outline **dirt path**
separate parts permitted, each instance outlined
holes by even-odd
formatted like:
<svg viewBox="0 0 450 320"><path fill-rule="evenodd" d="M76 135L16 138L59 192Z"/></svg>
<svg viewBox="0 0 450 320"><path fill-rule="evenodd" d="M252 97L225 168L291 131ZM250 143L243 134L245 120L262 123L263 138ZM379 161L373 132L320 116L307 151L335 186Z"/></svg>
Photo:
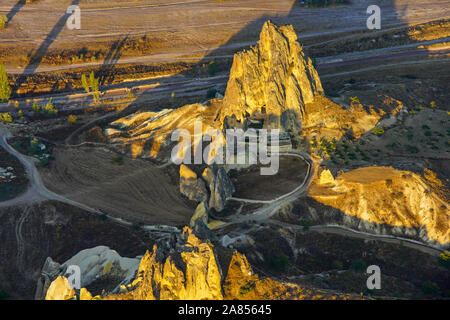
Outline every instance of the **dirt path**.
<svg viewBox="0 0 450 320"><path fill-rule="evenodd" d="M91 213L102 215L103 212L57 194L47 189L43 183L40 175L35 166L33 158L25 156L18 152L7 143L6 138L11 137L11 133L0 123L0 147L2 147L8 152L19 159L19 160L25 167L30 183L29 187L26 193L9 201L0 202L0 208L18 205L29 205L33 203L40 202L47 200L54 200L68 204L79 208ZM148 226L142 226L143 229L148 231L171 232L180 232L179 228L163 225L152 225ZM108 216L109 219L124 226L133 226L133 223L120 218ZM20 233L21 228L19 224L16 232L18 243L22 243ZM23 220L27 217L22 216Z"/></svg>

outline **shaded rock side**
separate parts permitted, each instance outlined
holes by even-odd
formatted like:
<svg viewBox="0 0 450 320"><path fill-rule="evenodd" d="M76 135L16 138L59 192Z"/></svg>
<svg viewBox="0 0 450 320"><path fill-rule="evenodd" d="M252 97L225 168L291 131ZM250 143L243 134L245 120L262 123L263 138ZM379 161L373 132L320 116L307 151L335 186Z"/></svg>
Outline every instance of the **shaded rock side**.
<svg viewBox="0 0 450 320"><path fill-rule="evenodd" d="M339 210L344 214L343 225L363 231L378 234L388 234L417 239L446 249L450 244L450 213L448 209L448 203L419 175L409 171L396 169L385 166L371 166L353 170L340 174L334 179L334 183L322 184L323 180L330 181L321 175L314 180L309 191L309 196L322 204ZM354 224L355 218L359 221L358 225Z"/></svg>
<svg viewBox="0 0 450 320"><path fill-rule="evenodd" d="M203 180L197 178L197 174L189 168L182 164L180 167L180 192L190 200L201 202L205 202L208 198L208 194Z"/></svg>
<svg viewBox="0 0 450 320"><path fill-rule="evenodd" d="M323 91L320 79L310 59L306 57L300 44L297 40L297 36L292 25L277 27L268 20L264 25L260 34L260 39L255 47L235 54L223 102L223 106L220 116L220 120L223 124L226 117L233 117L237 120L242 122L247 116L264 110L269 116L269 128L279 128L285 131L297 131L301 128L301 124L305 111L305 104L313 101L315 96Z"/></svg>
<svg viewBox="0 0 450 320"><path fill-rule="evenodd" d="M235 188L232 182L224 168L221 167L215 170L211 168L206 168L203 173L202 176L209 186L210 191L209 206L210 208L214 208L216 211L221 212L225 207L227 198L230 198L235 191Z"/></svg>
<svg viewBox="0 0 450 320"><path fill-rule="evenodd" d="M140 300L153 300L157 299L166 300L177 300L182 299L195 300L208 299L217 300L223 299L221 284L222 275L216 259L212 244L200 241L192 232L189 228L185 227L177 245L177 252L167 255L155 245L152 252L147 251L141 261L137 278L132 282L133 289L125 293L114 295L109 295L104 298L107 300L125 299Z"/></svg>
<svg viewBox="0 0 450 320"><path fill-rule="evenodd" d="M81 288L79 298L85 300L94 299L117 300L176 300L180 299L193 300L209 299L213 300L230 299L339 299L358 298L358 296L346 295L307 287L260 276L254 273L245 256L236 251L232 254L225 280L214 246L208 240L202 241L194 234L190 228L185 227L182 233L175 238L170 249L155 245L152 251L147 251L141 260L136 278L129 283L121 286L121 293L115 294L106 293L102 296L94 296L85 288ZM59 276L50 286L51 290L47 292L47 299L72 299L77 298L70 289L65 277Z"/></svg>

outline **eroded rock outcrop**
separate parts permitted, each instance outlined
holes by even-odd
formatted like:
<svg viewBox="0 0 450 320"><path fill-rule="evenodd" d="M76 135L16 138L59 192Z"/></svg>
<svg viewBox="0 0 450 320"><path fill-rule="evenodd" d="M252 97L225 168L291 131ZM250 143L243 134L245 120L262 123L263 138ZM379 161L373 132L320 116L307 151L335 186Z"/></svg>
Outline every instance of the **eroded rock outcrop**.
<svg viewBox="0 0 450 320"><path fill-rule="evenodd" d="M188 199L199 202L203 202L207 201L208 197L207 191L203 180L198 178L196 173L184 164L183 163L180 167L180 192L188 198Z"/></svg>
<svg viewBox="0 0 450 320"><path fill-rule="evenodd" d="M234 117L241 122L249 115L256 113L266 113L269 117L268 128L279 128L286 131L298 131L301 127L301 121L305 112L305 104L313 101L314 97L323 91L320 79L310 59L306 57L301 46L297 40L297 36L292 26L277 27L268 20L264 25L260 34L260 38L256 46L235 54L223 102L223 107L220 114L220 122L224 122L226 117Z"/></svg>
<svg viewBox="0 0 450 320"><path fill-rule="evenodd" d="M112 122L105 131L105 135L110 142L133 157L150 157L162 159L168 158L171 145L170 136L177 129L185 129L193 135L195 121L201 121L203 133L210 129L219 130L236 125L241 128L250 116L259 114L266 119L264 125L269 128L276 128L298 134L305 114L305 105L314 101L323 91L320 79L311 61L304 53L292 26L277 27L269 21L264 24L257 45L241 52L235 54L225 94L223 99L215 98L204 104L189 104L176 109L167 109L157 112L138 112Z"/></svg>
<svg viewBox="0 0 450 320"><path fill-rule="evenodd" d="M409 171L399 170L389 167L371 166L357 169L343 173L337 176L332 185L329 181L325 170L313 183L309 191L309 196L321 203L339 210L345 214L343 223L350 227L369 232L381 234L390 234L415 238L446 248L450 243L450 215L447 202L434 192L432 187L419 175ZM355 224L354 218L359 219L359 223Z"/></svg>
<svg viewBox="0 0 450 320"><path fill-rule="evenodd" d="M44 298L48 300L74 299L76 294L75 290L67 280L68 274L75 274L76 270L67 270L75 266L80 272L80 287L88 287L97 281L109 282L109 291L114 292L119 291L120 287L123 283L129 283L134 277L139 266L140 258L130 258L122 257L115 251L105 246L99 246L94 248L86 249L81 251L61 265L50 258L47 259L41 272L41 278L38 283L35 298L39 300ZM79 296L83 299L88 299L93 296L85 289L79 292Z"/></svg>
<svg viewBox="0 0 450 320"><path fill-rule="evenodd" d="M160 246L154 246L152 251L147 251L141 260L137 274L134 280L127 284L121 286L121 293L113 294L106 292L101 296L92 296L89 291L84 288L80 290L80 299L89 299L122 300L170 300L185 299L189 300L212 299L216 300L225 299L337 299L358 298L354 296L337 294L317 289L308 288L295 284L278 281L274 279L262 277L255 274L245 256L235 251L227 268L227 274L225 278L214 245L207 240L202 241L194 234L190 228L185 227L182 233L178 235L170 247ZM50 284L51 289L46 294L48 299L71 299L75 297L65 277L61 276Z"/></svg>
<svg viewBox="0 0 450 320"><path fill-rule="evenodd" d="M235 188L232 182L227 173L223 167L221 167L214 169L210 168L206 168L202 174L202 176L207 183L209 187L210 192L209 205L210 208L214 208L216 211L221 212L225 208L226 200L231 197L234 192L235 192Z"/></svg>

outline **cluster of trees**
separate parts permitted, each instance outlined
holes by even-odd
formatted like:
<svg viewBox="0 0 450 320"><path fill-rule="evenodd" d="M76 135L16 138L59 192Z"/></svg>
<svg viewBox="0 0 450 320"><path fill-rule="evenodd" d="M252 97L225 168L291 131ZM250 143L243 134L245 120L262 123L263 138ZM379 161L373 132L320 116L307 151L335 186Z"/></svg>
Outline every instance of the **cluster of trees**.
<svg viewBox="0 0 450 320"><path fill-rule="evenodd" d="M95 103L98 103L100 100L99 82L99 78L96 78L93 71L92 70L89 76L89 83L85 74L82 75L81 80L82 85L86 92L86 93L90 93L91 92Z"/></svg>
<svg viewBox="0 0 450 320"><path fill-rule="evenodd" d="M11 89L6 70L3 64L0 64L0 100L1 102L6 101L8 101L11 95Z"/></svg>
<svg viewBox="0 0 450 320"><path fill-rule="evenodd" d="M10 113L8 112L6 113L0 113L0 121L6 123L10 123L14 120L13 119Z"/></svg>

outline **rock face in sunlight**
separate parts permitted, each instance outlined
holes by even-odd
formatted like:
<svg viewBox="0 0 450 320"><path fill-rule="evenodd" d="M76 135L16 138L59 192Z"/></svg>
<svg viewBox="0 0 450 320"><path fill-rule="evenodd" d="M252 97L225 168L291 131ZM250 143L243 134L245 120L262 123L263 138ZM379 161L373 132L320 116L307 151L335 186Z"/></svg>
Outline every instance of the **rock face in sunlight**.
<svg viewBox="0 0 450 320"><path fill-rule="evenodd" d="M265 118L265 127L278 129L296 134L300 131L305 114L305 105L314 101L323 91L320 79L310 59L305 56L292 26L278 27L268 21L263 26L258 44L254 47L235 54L225 94L223 99L213 99L204 104L189 104L173 110L166 109L158 112L138 112L112 122L104 132L108 141L133 157L147 157L167 159L172 145L170 140L171 134L177 129L184 129L193 134L195 121L202 122L202 134L211 129L218 130L234 126L243 127L249 118L256 115Z"/></svg>
<svg viewBox="0 0 450 320"><path fill-rule="evenodd" d="M38 283L35 298L39 300L44 298L47 300L63 300L75 298L75 292L67 280L66 274L73 274L74 270L68 271L69 266L78 266L80 269L80 286L85 287L92 286L96 281L109 283L109 290L114 291L118 291L122 282L128 283L132 280L139 266L140 259L121 257L116 251L112 250L105 246L99 246L92 248L83 250L61 265L48 258L41 272L42 276ZM83 297L89 296L89 293L83 290ZM51 278L57 278L49 284Z"/></svg>
<svg viewBox="0 0 450 320"><path fill-rule="evenodd" d="M422 177L409 171L402 171L389 167L382 167L372 166L357 169L338 175L332 184L323 182L328 182L327 174L323 172L314 182L309 191L309 196L321 203L339 210L345 214L343 223L353 228L379 234L391 234L416 238L426 242L445 247L450 246L450 215L447 204ZM354 225L352 217L359 218L359 225ZM391 228L390 232L385 228Z"/></svg>
<svg viewBox="0 0 450 320"><path fill-rule="evenodd" d="M190 228L185 227L182 233L172 238L167 243L154 246L152 251L147 251L141 260L135 279L120 286L120 293L112 294L107 291L102 295L93 296L86 288L81 288L79 296L75 293L65 277L60 276L52 282L49 289L46 293L46 298L58 300L69 299L142 300L176 300L181 299L192 300L213 299L217 300L226 299L338 299L359 298L354 296L313 289L290 283L282 282L269 278L263 278L255 274L245 256L235 251L229 255L226 277L223 273L219 261L219 257L213 245L208 241L202 241L194 234Z"/></svg>
<svg viewBox="0 0 450 320"><path fill-rule="evenodd" d="M196 173L194 172L186 166L182 164L180 167L180 192L191 200L199 202L203 202L207 200L208 196L204 181L197 177Z"/></svg>
<svg viewBox="0 0 450 320"><path fill-rule="evenodd" d="M301 126L301 121L305 112L305 104L313 101L314 97L323 91L320 79L311 61L304 53L292 26L277 27L269 21L264 24L260 35L260 39L255 47L235 54L223 102L224 105L219 118L223 122L225 118L234 116L238 121L242 121L249 115L259 112L264 112L269 115L269 127L280 128L286 131L298 131Z"/></svg>

